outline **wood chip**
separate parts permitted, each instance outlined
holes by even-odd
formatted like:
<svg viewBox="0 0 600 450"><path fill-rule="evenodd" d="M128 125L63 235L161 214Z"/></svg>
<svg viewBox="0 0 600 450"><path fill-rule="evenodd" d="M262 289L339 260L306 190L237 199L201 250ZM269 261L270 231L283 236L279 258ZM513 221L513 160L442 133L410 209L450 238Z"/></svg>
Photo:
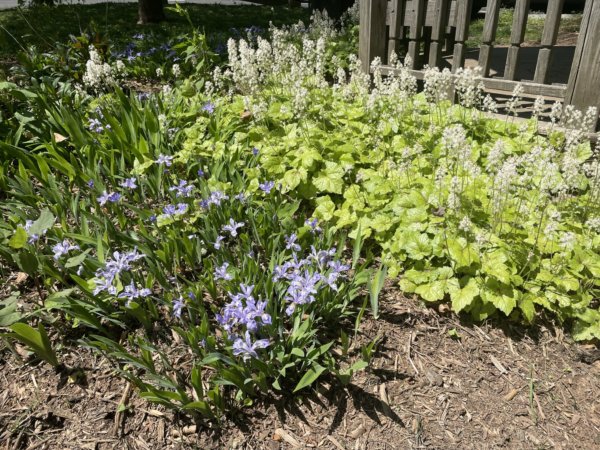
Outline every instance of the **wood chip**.
<svg viewBox="0 0 600 450"><path fill-rule="evenodd" d="M280 428L279 428L275 430L275 434L273 438L273 440L279 440L274 437L278 435L280 439L286 442L294 447L302 447L302 444L292 435L284 430Z"/></svg>
<svg viewBox="0 0 600 450"><path fill-rule="evenodd" d="M356 439L360 436L366 432L366 430L362 423L358 427L349 434L352 439Z"/></svg>
<svg viewBox="0 0 600 450"><path fill-rule="evenodd" d="M345 450L345 446L344 448L334 437L328 435L327 438L334 446L340 450Z"/></svg>
<svg viewBox="0 0 600 450"><path fill-rule="evenodd" d="M519 389L512 389L511 391L506 394L503 398L503 400L507 402L510 401L515 398L519 391Z"/></svg>
<svg viewBox="0 0 600 450"><path fill-rule="evenodd" d="M494 366L499 370L501 374L505 374L508 372L507 370L494 355L490 355L490 359Z"/></svg>
<svg viewBox="0 0 600 450"><path fill-rule="evenodd" d="M386 384L384 383L379 386L379 394L381 401L387 405L389 408L389 399L387 393Z"/></svg>
<svg viewBox="0 0 600 450"><path fill-rule="evenodd" d="M23 283L27 280L28 276L28 274L23 272L18 272L16 276L15 283L17 286Z"/></svg>
<svg viewBox="0 0 600 450"><path fill-rule="evenodd" d="M443 384L443 377L440 375L435 371L431 369L426 369L425 374L427 378L431 385L438 386L442 386Z"/></svg>
<svg viewBox="0 0 600 450"><path fill-rule="evenodd" d="M196 433L196 425L190 425L189 426L185 426L182 430L184 435L192 434Z"/></svg>

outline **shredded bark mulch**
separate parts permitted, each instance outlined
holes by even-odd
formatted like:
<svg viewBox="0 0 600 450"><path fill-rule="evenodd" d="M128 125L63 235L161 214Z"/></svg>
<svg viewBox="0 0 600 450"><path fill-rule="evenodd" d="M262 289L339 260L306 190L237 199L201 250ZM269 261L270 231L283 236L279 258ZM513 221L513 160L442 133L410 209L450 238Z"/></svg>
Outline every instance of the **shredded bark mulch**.
<svg viewBox="0 0 600 450"><path fill-rule="evenodd" d="M382 316L379 320L367 319L362 326L359 340L363 342L379 337L376 353L370 368L356 375L349 386L323 382L317 392L294 403L289 398L277 399L243 410L220 428L204 426L140 399L126 381L118 377L107 360L83 349L62 349L59 356L69 367L79 369L68 373L58 373L45 364L26 363L7 350L0 351L0 449L87 449L91 450L212 448L263 449L317 448L322 449L600 449L600 353L598 346L575 344L558 328L546 323L525 331L520 324L471 324L458 318L442 306L437 310L426 307L415 299L407 299L390 286L384 291L381 301Z"/></svg>

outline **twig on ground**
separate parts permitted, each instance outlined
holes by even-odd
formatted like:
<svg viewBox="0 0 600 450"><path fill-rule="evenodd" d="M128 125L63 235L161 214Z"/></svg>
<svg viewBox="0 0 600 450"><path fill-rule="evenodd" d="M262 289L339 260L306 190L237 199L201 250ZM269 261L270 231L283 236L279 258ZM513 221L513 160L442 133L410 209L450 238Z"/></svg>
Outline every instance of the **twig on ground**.
<svg viewBox="0 0 600 450"><path fill-rule="evenodd" d="M114 424L113 429L113 435L117 437L119 433L119 429L121 426L122 419L124 416L124 412L126 408L126 403L130 395L131 391L131 383L127 382L120 401L117 406L117 410L115 414Z"/></svg>
<svg viewBox="0 0 600 450"><path fill-rule="evenodd" d="M418 376L419 372L414 363L411 357L411 348L413 336L412 330L409 335L409 337L407 347L407 357L409 362L414 370L416 375Z"/></svg>
<svg viewBox="0 0 600 450"><path fill-rule="evenodd" d="M294 447L302 447L302 444L293 436L292 435L281 428L278 428L275 430L275 434L281 437L282 441L283 440Z"/></svg>
<svg viewBox="0 0 600 450"><path fill-rule="evenodd" d="M33 450L38 448L42 446L48 442L52 438L46 438L46 439L39 441L27 447L27 450Z"/></svg>

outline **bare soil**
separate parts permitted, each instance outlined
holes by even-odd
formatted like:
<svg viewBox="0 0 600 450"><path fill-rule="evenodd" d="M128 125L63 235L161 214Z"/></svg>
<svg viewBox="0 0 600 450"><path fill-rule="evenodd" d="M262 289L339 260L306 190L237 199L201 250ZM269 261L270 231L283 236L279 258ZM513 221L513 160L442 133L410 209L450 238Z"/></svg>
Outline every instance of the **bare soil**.
<svg viewBox="0 0 600 450"><path fill-rule="evenodd" d="M27 363L5 349L0 355L0 449L170 449L199 448L280 449L303 448L336 449L600 449L600 351L597 346L575 344L557 327L547 323L525 331L520 324L470 324L450 313L442 306L437 310L423 306L418 300L404 298L391 286L381 295L382 318L365 320L358 339L365 342L376 337L380 339L372 366L355 377L348 387L323 382L317 393L296 403L287 398L273 399L242 411L218 429L194 425L186 418L145 402L119 377L106 359L82 349L61 349L61 357L69 367L81 369L69 374L59 374L47 365Z"/></svg>

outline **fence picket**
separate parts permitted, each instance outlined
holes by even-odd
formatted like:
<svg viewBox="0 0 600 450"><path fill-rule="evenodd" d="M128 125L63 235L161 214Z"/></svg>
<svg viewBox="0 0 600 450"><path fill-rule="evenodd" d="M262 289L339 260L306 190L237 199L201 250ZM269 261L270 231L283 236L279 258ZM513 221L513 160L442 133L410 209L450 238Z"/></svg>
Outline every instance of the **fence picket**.
<svg viewBox="0 0 600 450"><path fill-rule="evenodd" d="M449 19L450 7L450 0L436 0L435 7L435 16L431 34L431 44L429 50L429 66L434 67L439 67L441 62L441 57L444 35L444 31Z"/></svg>
<svg viewBox="0 0 600 450"><path fill-rule="evenodd" d="M413 0L412 4L414 9L411 23L409 33L408 54L411 59L411 63L410 68L415 69L419 67L420 51L420 45L423 32L423 27L427 2L427 0Z"/></svg>
<svg viewBox="0 0 600 450"><path fill-rule="evenodd" d="M408 53L413 59L410 72L422 79L423 72L415 69L421 68L422 45L425 49L426 62L432 65L440 66L443 45L444 51L453 53L452 72L464 65L466 41L469 31L472 0L376 0L362 0L360 7L359 57L364 71L368 72L373 58L380 56L384 63L382 70L386 73L393 70L386 62L386 44L390 51L396 49L399 41L408 41ZM525 95L540 95L562 99L580 109L590 106L600 107L600 0L586 0L581 26L569 79L568 85L547 85L548 72L556 42L564 0L550 0L542 37L541 47L536 64L534 80L521 82ZM483 83L486 90L510 92L517 83L516 79L521 47L523 43L531 0L516 0L509 47L505 65L503 78L489 78L492 55L498 27L500 0L488 0L479 56L479 61L484 73ZM391 32L388 38L387 24Z"/></svg>
<svg viewBox="0 0 600 450"><path fill-rule="evenodd" d="M594 106L600 109L600 0L588 0L585 5L580 32L565 98L565 103L574 105L578 109L584 109L590 106Z"/></svg>
<svg viewBox="0 0 600 450"><path fill-rule="evenodd" d="M386 26L387 0L361 0L360 5L359 49L359 57L363 71L369 72L371 63L375 57L379 57L383 58L385 54Z"/></svg>
<svg viewBox="0 0 600 450"><path fill-rule="evenodd" d="M482 69L483 76L486 77L489 75L491 60L491 56L498 26L500 4L502 0L488 0L486 10L484 26L482 36L482 43L480 47L479 58L479 65Z"/></svg>
<svg viewBox="0 0 600 450"><path fill-rule="evenodd" d="M539 51L534 78L534 82L541 83L545 83L547 79L548 68L549 68L551 62L553 47L556 43L564 0L550 0L548 5L541 44L543 48Z"/></svg>
<svg viewBox="0 0 600 450"><path fill-rule="evenodd" d="M465 52L465 41L467 40L469 28L472 4L472 0L457 0L456 21L455 20L456 27L456 31L452 67L452 73L456 72L458 68L464 66Z"/></svg>
<svg viewBox="0 0 600 450"><path fill-rule="evenodd" d="M506 64L504 74L504 78L508 80L514 80L516 76L516 72L520 51L521 45L524 39L525 32L530 4L530 0L517 0L514 11L511 35L510 41L511 45L508 50Z"/></svg>

